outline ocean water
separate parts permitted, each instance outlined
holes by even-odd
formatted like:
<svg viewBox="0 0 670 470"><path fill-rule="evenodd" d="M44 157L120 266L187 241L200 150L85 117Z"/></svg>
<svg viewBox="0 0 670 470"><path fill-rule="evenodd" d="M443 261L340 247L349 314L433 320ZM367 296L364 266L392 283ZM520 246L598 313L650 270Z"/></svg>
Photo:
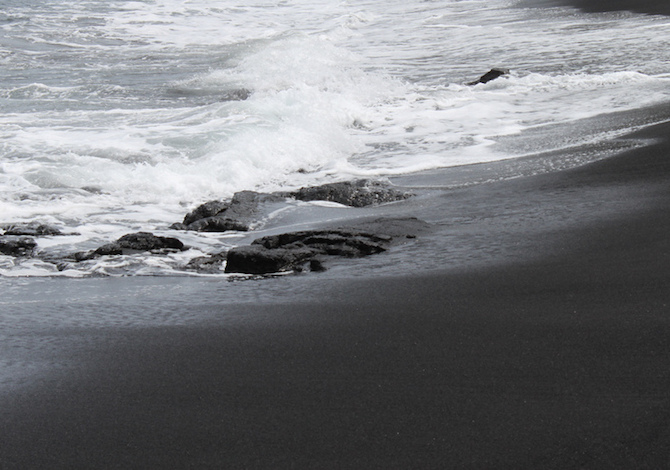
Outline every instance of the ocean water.
<svg viewBox="0 0 670 470"><path fill-rule="evenodd" d="M203 201L229 197L238 190L270 191L361 177L381 178L430 169L505 159L599 142L654 122L648 117L619 119L621 112L670 102L670 18L621 12L587 14L568 7L530 8L512 0L352 1L298 0L238 2L194 0L96 1L50 0L3 0L0 15L0 224L37 222L51 224L74 236L38 238L38 252L54 256L93 248L139 229L178 237L195 248L179 255L107 258L59 271L54 263L0 256L0 276L184 275L183 266L190 258L230 246L230 234L185 234L166 229ZM466 86L492 67L510 68L510 75L486 84ZM580 125L597 115L599 125Z"/></svg>

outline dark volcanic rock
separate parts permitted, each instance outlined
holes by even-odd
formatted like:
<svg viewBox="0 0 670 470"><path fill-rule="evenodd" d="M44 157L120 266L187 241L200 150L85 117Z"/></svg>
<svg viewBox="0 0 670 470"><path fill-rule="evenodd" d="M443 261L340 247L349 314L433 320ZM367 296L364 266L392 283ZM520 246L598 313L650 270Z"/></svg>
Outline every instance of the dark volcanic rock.
<svg viewBox="0 0 670 470"><path fill-rule="evenodd" d="M182 251L185 249L184 244L178 239L171 237L166 237L156 236L148 232L139 232L137 233L124 235L115 242L123 249L142 251L162 250L167 249Z"/></svg>
<svg viewBox="0 0 670 470"><path fill-rule="evenodd" d="M175 223L170 228L177 230L188 230L206 232L247 231L266 214L272 206L284 202L284 198L292 198L303 201L314 201L319 200L335 202L352 207L363 207L401 200L411 197L410 193L398 190L383 182L368 180L356 180L358 181L334 183L311 187L306 187L294 192L283 192L270 194L251 191L242 191L234 194L233 198L228 202L216 200L206 202L187 214L182 223Z"/></svg>
<svg viewBox="0 0 670 470"><path fill-rule="evenodd" d="M405 218L380 218L357 221L354 227L330 229L300 231L268 236L254 240L251 245L236 247L228 251L227 255L221 253L207 257L195 258L185 268L208 272L219 271L225 255L227 273L268 274L285 271L301 271L306 268L313 272L325 271L324 260L330 256L347 257L362 257L386 251L393 243L413 238L429 230L431 226L424 221L411 217Z"/></svg>
<svg viewBox="0 0 670 470"><path fill-rule="evenodd" d="M284 197L277 195L247 191L243 191L234 194L230 202L218 201L210 201L200 206L185 216L183 223L179 224L173 224L171 228L179 230L188 230L206 232L222 232L230 230L243 231L248 231L253 223L257 221L262 205L283 201Z"/></svg>
<svg viewBox="0 0 670 470"><path fill-rule="evenodd" d="M33 238L29 237L4 236L0 238L0 253L11 256L31 256L37 244Z"/></svg>
<svg viewBox="0 0 670 470"><path fill-rule="evenodd" d="M73 258L77 261L83 261L93 259L100 256L111 255L119 255L130 254L136 252L144 252L148 251L157 252L184 251L188 249L181 241L175 238L156 236L151 233L145 232L139 232L125 235L116 241L102 246L92 251L74 253Z"/></svg>
<svg viewBox="0 0 670 470"><path fill-rule="evenodd" d="M215 200L204 203L191 212L184 217L183 224L187 226L198 220L214 216L228 208L228 204L222 201Z"/></svg>
<svg viewBox="0 0 670 470"><path fill-rule="evenodd" d="M226 216L240 220L249 219L253 219L257 213L261 204L282 202L284 197L274 194L260 193L252 191L242 191L234 194L233 198L231 200L228 208L225 212Z"/></svg>
<svg viewBox="0 0 670 470"><path fill-rule="evenodd" d="M292 270L310 260L315 254L312 250L305 248L290 248L268 249L261 245L251 245L247 246L237 247L230 250L227 255L227 261L225 272L230 273L261 274L266 274Z"/></svg>
<svg viewBox="0 0 670 470"><path fill-rule="evenodd" d="M185 230L189 230L203 232L223 232L232 230L239 231L247 231L251 228L249 225L240 221L223 216L214 216L198 220L186 226Z"/></svg>
<svg viewBox="0 0 670 470"><path fill-rule="evenodd" d="M471 86L476 85L482 83L487 83L495 79L505 75L509 74L509 70L502 68L494 68L489 71L480 77L478 80L469 83L467 84Z"/></svg>
<svg viewBox="0 0 670 470"><path fill-rule="evenodd" d="M287 196L303 201L312 201L319 200L336 202L345 205L355 207L362 207L407 199L412 194L390 187L388 183L363 179L354 181L325 184L320 186L302 188L295 192L286 193Z"/></svg>
<svg viewBox="0 0 670 470"><path fill-rule="evenodd" d="M319 230L315 231L300 231L265 237L255 240L251 245L261 245L268 249L287 248L291 249L296 248L308 247L317 253L340 256L355 257L364 256L385 251L387 246L391 241L391 237L387 236L354 231L338 230Z"/></svg>
<svg viewBox="0 0 670 470"><path fill-rule="evenodd" d="M264 274L293 270L302 270L302 266L308 263L311 271L321 271L325 269L319 257L325 256L360 257L382 252L386 250L392 239L388 236L355 231L339 230L316 230L293 232L256 239L250 246L235 247L228 252L227 263L225 271L229 273Z"/></svg>

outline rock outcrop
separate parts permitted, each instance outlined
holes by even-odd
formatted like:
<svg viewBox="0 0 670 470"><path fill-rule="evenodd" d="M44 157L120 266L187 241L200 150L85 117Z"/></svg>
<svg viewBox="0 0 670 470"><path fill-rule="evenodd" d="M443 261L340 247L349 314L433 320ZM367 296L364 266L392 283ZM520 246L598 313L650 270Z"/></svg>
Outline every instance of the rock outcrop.
<svg viewBox="0 0 670 470"><path fill-rule="evenodd" d="M220 213L225 211L229 206L229 204L223 201L214 200L204 203L185 216L183 221L183 225L187 226L199 220L215 216Z"/></svg>
<svg viewBox="0 0 670 470"><path fill-rule="evenodd" d="M487 83L500 77L509 74L509 69L501 68L493 68L478 79L467 84L470 86L473 86L482 83L482 84Z"/></svg>
<svg viewBox="0 0 670 470"><path fill-rule="evenodd" d="M184 230L204 232L247 231L251 230L252 226L288 198L304 201L329 201L353 207L362 207L397 201L409 198L413 194L398 190L383 182L364 179L348 182L331 183L312 187L305 187L293 192L261 193L250 191L236 192L229 202L217 200L206 202L187 214L182 222L173 224L170 228L177 230Z"/></svg>
<svg viewBox="0 0 670 470"><path fill-rule="evenodd" d="M325 269L324 262L331 257L361 257L384 252L398 238L412 238L418 226L426 223L412 219L367 219L351 226L292 232L258 238L251 245L236 247L226 252L193 258L184 268L191 270L216 273L225 268L227 273L268 274L285 271L321 271ZM182 223L174 224L171 228L205 232L234 230L239 231L250 231L267 215L286 206L290 198L302 201L329 201L357 208L402 200L413 195L407 192L399 190L384 182L369 180L358 180L302 188L297 191L271 194L246 191L235 193L230 201L209 201L199 206L185 216ZM34 237L72 235L45 224L0 224L0 253L17 257L38 256L43 260L57 265L59 269L66 269L74 263L91 260L104 256L143 253L165 254L189 249L178 238L158 236L148 232L130 233L92 250L63 255L57 251L36 253L37 243Z"/></svg>
<svg viewBox="0 0 670 470"><path fill-rule="evenodd" d="M178 230L187 230L205 232L223 232L231 230L242 231L248 231L258 219L260 214L265 213L261 207L282 202L285 198L278 195L262 193L251 191L243 191L234 194L233 198L228 202L213 200L205 203L186 215L182 223L173 224L170 228Z"/></svg>
<svg viewBox="0 0 670 470"><path fill-rule="evenodd" d="M352 258L365 256L385 252L396 238L416 238L416 233L427 228L428 224L415 218L405 219L378 219L365 223L370 227L382 228L389 226L394 235L362 231L355 228L345 228L326 230L313 230L293 232L263 237L255 240L251 245L232 248L227 255L225 272L229 273L266 274L289 271L302 271L306 269L313 271L321 271L325 269L323 263L326 258L334 256Z"/></svg>
<svg viewBox="0 0 670 470"><path fill-rule="evenodd" d="M300 269L302 265L315 257L316 253L312 250L308 248L290 248L268 249L260 245L248 245L234 248L228 252L225 272L230 273L257 274L267 274Z"/></svg>

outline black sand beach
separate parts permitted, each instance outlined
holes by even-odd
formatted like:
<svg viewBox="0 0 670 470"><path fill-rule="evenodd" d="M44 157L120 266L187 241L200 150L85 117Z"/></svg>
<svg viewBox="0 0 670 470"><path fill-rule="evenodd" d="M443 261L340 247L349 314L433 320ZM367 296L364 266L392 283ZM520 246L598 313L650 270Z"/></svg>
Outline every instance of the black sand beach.
<svg viewBox="0 0 670 470"><path fill-rule="evenodd" d="M627 0L527 0L527 3L542 6L549 6L556 5L571 6L582 9L587 12L622 11L626 10L641 13L664 15L670 15L670 4L662 0L639 0L635 1Z"/></svg>
<svg viewBox="0 0 670 470"><path fill-rule="evenodd" d="M567 150L513 160L393 177L394 184L417 195L395 203L357 211L324 205L299 205L304 212L285 210L257 231L238 236L246 243L260 235L290 227L319 228L325 223L354 226L369 217L417 217L432 224L415 238L404 238L386 252L359 259L328 260L328 270L257 279L210 277L0 278L0 469L670 469L670 110L666 105L543 126L545 113L528 113L559 96L556 107L548 106L559 121L606 108L632 88L640 86L616 110L636 105L635 96L665 97L663 78L647 81L642 73L596 85L603 92L576 94L573 101L552 93L512 106L517 97L491 102L485 93L453 115L475 123L457 138L471 138L480 112L510 110L532 127L523 133L497 137L497 147L510 154L573 145ZM2 20L4 30L17 32L3 45L13 78L7 80L9 155L28 159L1 177L40 177L66 151L68 163L54 177L107 154L103 148L79 149L99 137L106 142L130 136L133 142L118 155L142 165L164 137L168 158L184 139L202 139L199 152L224 142L209 140L209 130L237 114L221 114L202 104L219 98L209 92L208 78L217 62L254 64L252 85L278 57L301 64L296 72L302 79L276 88L270 100L217 104L269 109L273 123L289 115L273 111L279 98L291 114L322 100L324 93L284 93L302 81L307 54L320 55L312 41L285 49L285 39L303 35L306 29L279 34L280 42L247 34L275 21L274 5L236 16L230 8L213 17L249 26L231 31L245 41L228 49L216 35L211 45L192 47L192 25L216 11L201 1L192 15L178 5L161 9L139 4L114 12L115 6L49 4L29 23L25 14L37 3L12 2ZM409 72L397 79L426 76L416 83L430 90L440 79L451 52L462 50L474 60L506 48L519 62L502 64L513 68L547 61L542 52L549 51L556 65L546 66L552 83L576 70L585 70L603 51L600 46L629 24L627 11L670 15L668 1L528 0L518 6L571 5L589 12L614 11L593 21L577 16L550 23L561 27L530 48L545 23L510 34L509 41L497 41L495 10L484 4L469 34L492 36L478 52L465 39L449 49L441 38L456 25L422 21L396 35L395 28L352 29L360 40L327 41L378 59L356 66L354 75L383 66L391 74L399 67ZM614 64L628 52L610 44L606 62L593 63L596 75L586 74L600 83L601 72L635 70L646 59ZM560 47L563 34L579 34L579 52L590 49L581 64L560 67L576 55ZM584 143L583 138L664 121L616 141ZM665 20L644 18L629 41L662 31ZM360 18L338 15L350 9L334 9L328 25L375 23L367 13ZM435 115L423 112L433 106L404 109L403 100L388 102L413 122ZM415 139L405 118L388 122L394 130L388 140ZM324 83L337 102L338 90L359 87L350 75ZM649 48L652 73L665 78L664 56ZM183 83L173 91L160 84L159 100L138 98L159 84ZM443 126L416 143L441 146ZM249 42L269 43L252 54L234 55ZM313 9L287 16L290 28L308 18ZM429 29L422 41L397 50L404 39ZM574 164L615 149L620 152L578 167ZM389 107L370 109L382 119ZM571 108L595 97L593 106ZM392 26L405 19L401 7ZM330 77L339 60L324 69ZM452 11L468 10L467 1ZM99 212L98 204L82 213Z"/></svg>
<svg viewBox="0 0 670 470"><path fill-rule="evenodd" d="M638 133L635 138L656 138L657 143L574 169L441 192L437 200L454 207L472 218L457 227L446 225L440 229L516 255L499 258L496 263L450 266L448 239L438 254L446 268L425 273L352 279L314 275L229 283L183 280L195 286L182 297L178 280L165 281L165 295L150 288L161 280L44 281L40 288L58 289L58 296L23 306L37 316L68 308L108 318L107 327L69 325L26 327L15 333L51 352L50 361L64 365L59 371L0 393L0 468L316 468L657 469L670 467L670 239L670 124L661 124ZM176 318L173 325L133 324L132 316ZM102 282L114 289L102 303L93 298ZM503 231L509 222L525 235L516 241ZM148 298L133 312L131 292ZM236 288L242 298L228 302ZM130 288L135 283L148 283L146 288Z"/></svg>

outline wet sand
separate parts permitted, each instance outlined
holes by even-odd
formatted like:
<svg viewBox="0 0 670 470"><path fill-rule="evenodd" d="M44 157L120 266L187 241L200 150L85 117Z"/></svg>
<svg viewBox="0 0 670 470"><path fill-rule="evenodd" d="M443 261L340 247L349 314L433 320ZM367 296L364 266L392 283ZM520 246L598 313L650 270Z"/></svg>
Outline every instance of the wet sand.
<svg viewBox="0 0 670 470"><path fill-rule="evenodd" d="M670 466L670 146L670 124L661 124L638 133L637 138L659 138L657 143L578 168L447 191L436 198L474 216L465 224L444 226L484 245L501 244L517 255L486 265L448 267L449 246L443 246L444 270L389 277L368 275L358 279L312 275L229 284L219 289L211 280L187 294L156 294L136 315L186 319L158 325L112 324L113 315L133 316L133 299L123 299L134 279L113 280L117 290L102 302L70 303L61 298L34 304L36 310L89 309L103 318L100 326L70 324L24 328L19 334L53 342L53 361L65 364L59 372L0 394L0 468L388 468L557 469L665 468ZM60 283L63 289L79 289L82 299L105 280L96 280ZM495 233L513 219L520 247L509 234ZM236 287L246 294L243 301L231 301ZM444 208L438 204L420 209L425 213ZM541 221L530 209L540 205Z"/></svg>

